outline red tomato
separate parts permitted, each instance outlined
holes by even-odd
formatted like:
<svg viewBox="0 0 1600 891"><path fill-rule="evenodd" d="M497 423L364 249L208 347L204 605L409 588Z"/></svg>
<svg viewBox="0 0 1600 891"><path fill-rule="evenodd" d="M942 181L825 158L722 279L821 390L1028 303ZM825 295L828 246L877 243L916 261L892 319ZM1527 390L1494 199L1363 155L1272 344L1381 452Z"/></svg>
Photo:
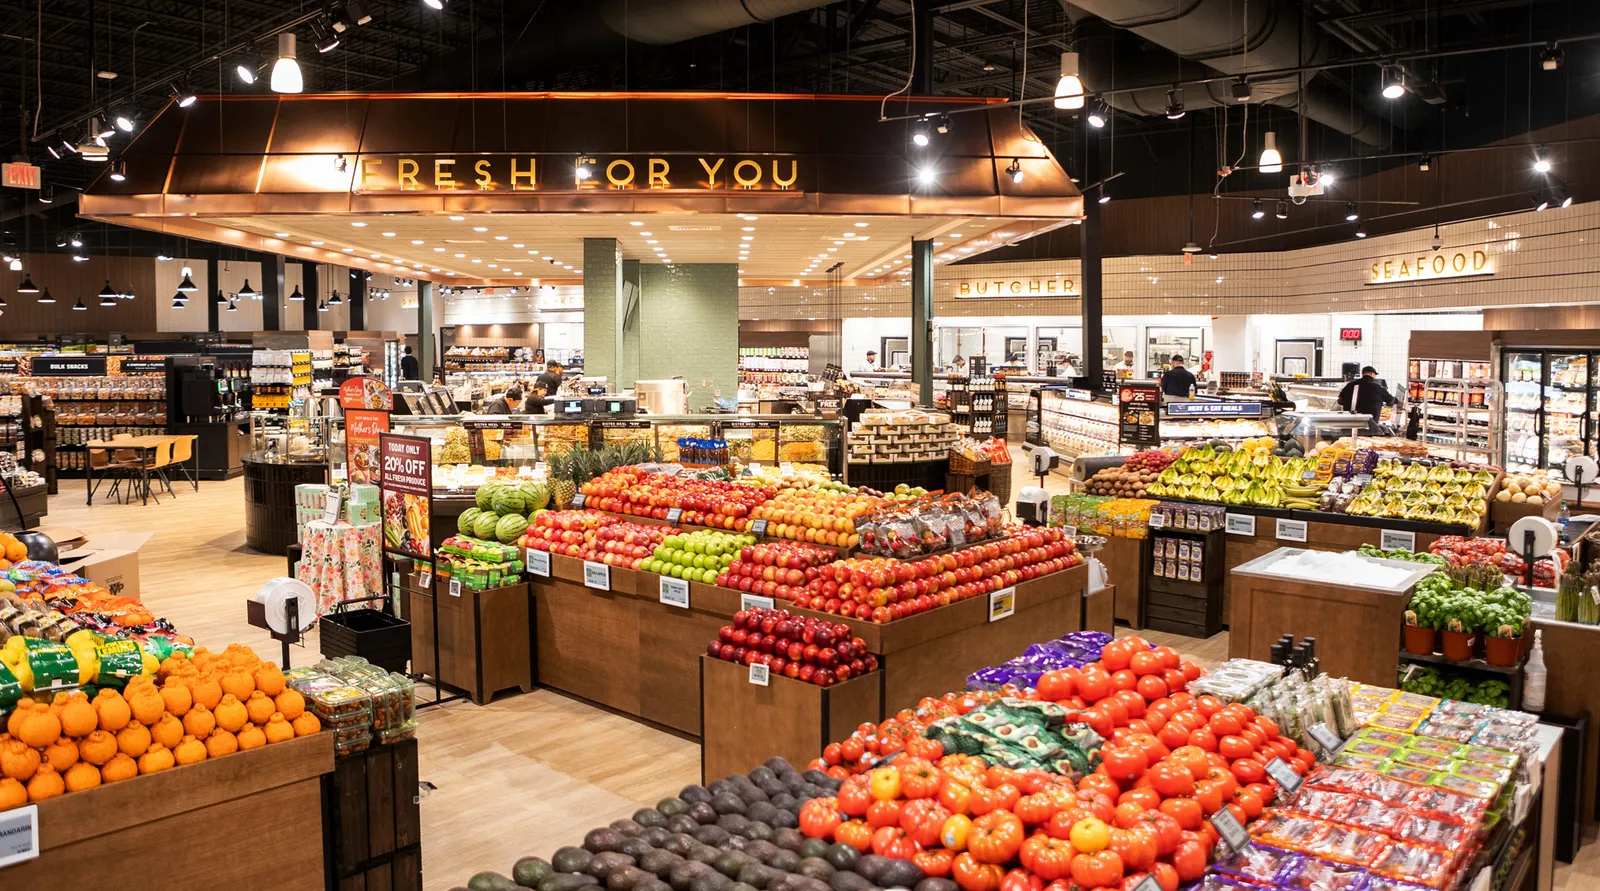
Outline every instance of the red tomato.
<svg viewBox="0 0 1600 891"><path fill-rule="evenodd" d="M1015 810L1016 815L1027 825L1034 826L1044 824L1060 808L1049 795L1044 793L1026 795L1018 800Z"/></svg>
<svg viewBox="0 0 1600 891"><path fill-rule="evenodd" d="M963 852L956 857L952 866L952 876L963 891L998 891L1005 872L1004 868L997 864L985 863L976 859L969 853Z"/></svg>
<svg viewBox="0 0 1600 891"><path fill-rule="evenodd" d="M1158 730L1157 735L1158 740L1170 748L1177 748L1188 744L1189 729L1176 721L1171 721L1166 723Z"/></svg>
<svg viewBox="0 0 1600 891"><path fill-rule="evenodd" d="M1120 786L1108 776L1103 774L1091 774L1082 778L1078 784L1078 792L1089 791L1103 796L1108 800L1113 800L1121 794Z"/></svg>
<svg viewBox="0 0 1600 891"><path fill-rule="evenodd" d="M1144 750L1136 746L1103 746L1100 751L1102 762L1106 769L1107 775L1118 781L1131 781L1142 775L1148 766L1148 758Z"/></svg>
<svg viewBox="0 0 1600 891"><path fill-rule="evenodd" d="M1184 883L1197 880L1204 874L1206 867L1206 850L1198 841L1184 841L1177 846L1172 855L1172 864L1177 873L1179 881Z"/></svg>
<svg viewBox="0 0 1600 891"><path fill-rule="evenodd" d="M1147 707L1145 716L1141 719L1148 727L1150 732L1153 733L1160 731L1167 723L1167 713L1163 712L1156 712L1152 711Z"/></svg>
<svg viewBox="0 0 1600 891"><path fill-rule="evenodd" d="M1185 709L1174 713L1170 718L1170 723L1176 724L1182 727L1187 731L1192 731L1206 725L1206 718L1197 710Z"/></svg>
<svg viewBox="0 0 1600 891"><path fill-rule="evenodd" d="M1036 686L1037 694L1040 700L1056 701L1065 699L1075 694L1077 678L1081 676L1080 669L1068 668L1049 671L1042 674Z"/></svg>
<svg viewBox="0 0 1600 891"><path fill-rule="evenodd" d="M1114 693L1096 704L1096 708L1105 712L1110 719L1113 727L1124 726L1129 718L1128 709L1125 703Z"/></svg>
<svg viewBox="0 0 1600 891"><path fill-rule="evenodd" d="M1202 714L1208 718L1213 714L1222 709L1223 703L1215 697L1209 694L1204 694L1197 698L1196 703L1197 707Z"/></svg>
<svg viewBox="0 0 1600 891"><path fill-rule="evenodd" d="M1190 732L1188 744L1210 752L1216 751L1218 747L1217 735L1208 727L1203 727Z"/></svg>
<svg viewBox="0 0 1600 891"><path fill-rule="evenodd" d="M1136 675L1143 676L1155 674L1163 670L1162 658L1153 651L1146 650L1133 653L1128 666Z"/></svg>
<svg viewBox="0 0 1600 891"><path fill-rule="evenodd" d="M1278 737L1280 731L1275 722L1270 718L1263 716L1257 716L1253 722L1257 728L1261 730L1269 740Z"/></svg>
<svg viewBox="0 0 1600 891"><path fill-rule="evenodd" d="M869 806L866 816L868 825L875 829L882 827L898 825L903 802L899 800L880 800L874 802Z"/></svg>
<svg viewBox="0 0 1600 891"><path fill-rule="evenodd" d="M1254 746L1244 737L1236 735L1225 735L1218 742L1217 753L1230 760L1246 758L1255 751Z"/></svg>
<svg viewBox="0 0 1600 891"><path fill-rule="evenodd" d="M1210 716L1207 723L1209 728L1219 737L1230 735L1239 735L1243 725L1237 715L1224 711L1220 711Z"/></svg>
<svg viewBox="0 0 1600 891"><path fill-rule="evenodd" d="M1112 798L1098 790L1080 788L1076 798L1077 806L1087 811L1096 818L1108 824L1114 820L1114 806Z"/></svg>
<svg viewBox="0 0 1600 891"><path fill-rule="evenodd" d="M1206 815L1210 815L1220 809L1223 805L1224 796L1223 787L1220 781L1212 780L1197 781L1194 797Z"/></svg>
<svg viewBox="0 0 1600 891"><path fill-rule="evenodd" d="M835 831L835 842L847 844L864 853L870 850L873 830L865 821L857 820L850 820L840 825Z"/></svg>
<svg viewBox="0 0 1600 891"><path fill-rule="evenodd" d="M1133 718L1128 723L1127 728L1130 732L1140 734L1150 734L1153 732L1148 723L1142 718Z"/></svg>
<svg viewBox="0 0 1600 891"><path fill-rule="evenodd" d="M931 877L942 878L948 877L951 873L956 852L943 848L934 848L930 850L923 850L913 856L912 861L926 875Z"/></svg>
<svg viewBox="0 0 1600 891"><path fill-rule="evenodd" d="M1265 804L1262 798L1251 788L1245 788L1240 790L1236 800L1237 804L1244 812L1248 819L1253 819L1261 814Z"/></svg>
<svg viewBox="0 0 1600 891"><path fill-rule="evenodd" d="M1111 738L1114 726L1110 713L1096 705L1075 714L1071 719L1088 725L1097 734L1103 738Z"/></svg>
<svg viewBox="0 0 1600 891"><path fill-rule="evenodd" d="M1070 876L1072 859L1075 852L1068 840L1054 838L1048 835L1033 835L1025 841L1019 851L1019 860L1024 868L1042 880L1052 881Z"/></svg>
<svg viewBox="0 0 1600 891"><path fill-rule="evenodd" d="M832 839L834 830L844 821L839 811L837 798L820 798L807 801L801 808L799 816L799 828L807 837L828 840Z"/></svg>
<svg viewBox="0 0 1600 891"><path fill-rule="evenodd" d="M995 811L981 816L974 821L967 840L968 853L981 862L999 864L1009 861L1017 854L1024 837L1024 828L1022 822L1015 815L1005 811Z"/></svg>
<svg viewBox="0 0 1600 891"><path fill-rule="evenodd" d="M1174 762L1187 768L1196 781L1206 776L1211 766L1205 750L1190 745L1186 745L1173 750L1170 757Z"/></svg>
<svg viewBox="0 0 1600 891"><path fill-rule="evenodd" d="M1180 827L1184 829L1195 829L1199 827L1204 816L1202 805L1192 798L1182 797L1166 798L1160 805L1160 810L1175 819Z"/></svg>
<svg viewBox="0 0 1600 891"><path fill-rule="evenodd" d="M1162 797L1167 798L1190 795L1194 790L1195 781L1187 766L1183 763L1167 760L1154 765L1148 772L1153 789Z"/></svg>
<svg viewBox="0 0 1600 891"><path fill-rule="evenodd" d="M1126 708L1128 720L1142 718L1147 711L1146 699L1135 690L1122 690L1115 692L1112 696Z"/></svg>
<svg viewBox="0 0 1600 891"><path fill-rule="evenodd" d="M1125 869L1147 870L1156 860L1156 831L1143 823L1131 828L1113 830L1110 847L1123 861Z"/></svg>
<svg viewBox="0 0 1600 891"><path fill-rule="evenodd" d="M1173 703L1169 697L1163 697L1148 704L1146 717L1147 721L1152 713L1159 713L1164 721L1168 719L1179 710Z"/></svg>
<svg viewBox="0 0 1600 891"><path fill-rule="evenodd" d="M1111 688L1110 676L1104 672L1098 671L1093 672L1085 671L1078 679L1076 685L1076 693L1088 703L1092 704L1096 703L1110 694Z"/></svg>
<svg viewBox="0 0 1600 891"><path fill-rule="evenodd" d="M1153 674L1139 677L1134 690L1145 700L1155 700L1165 696L1168 691L1168 684L1160 677Z"/></svg>
<svg viewBox="0 0 1600 891"><path fill-rule="evenodd" d="M1171 699L1178 710L1186 710L1194 707L1195 699L1193 695L1186 692L1180 692L1171 695Z"/></svg>
<svg viewBox="0 0 1600 891"><path fill-rule="evenodd" d="M871 846L874 854L895 859L910 860L921 849L920 845L897 826L884 826L876 830L872 836Z"/></svg>
<svg viewBox="0 0 1600 891"><path fill-rule="evenodd" d="M1188 680L1192 681L1199 678L1202 672L1199 666L1191 661L1187 660L1182 660L1179 667L1183 672Z"/></svg>
<svg viewBox="0 0 1600 891"><path fill-rule="evenodd" d="M1179 668L1181 661L1181 657L1177 650L1168 646L1158 646L1152 652L1159 657L1163 668L1172 669Z"/></svg>
<svg viewBox="0 0 1600 891"><path fill-rule="evenodd" d="M1264 780L1250 783L1246 786L1246 790L1254 793L1261 798L1264 803L1269 803L1273 800L1275 793L1274 787Z"/></svg>
<svg viewBox="0 0 1600 891"><path fill-rule="evenodd" d="M1137 682L1137 675L1129 669L1123 669L1113 673L1110 678L1111 684L1113 690L1132 690L1135 686Z"/></svg>
<svg viewBox="0 0 1600 891"><path fill-rule="evenodd" d="M840 809L844 814L854 817L864 816L873 800L871 795L867 774L859 774L848 779L841 785L837 795Z"/></svg>
<svg viewBox="0 0 1600 891"><path fill-rule="evenodd" d="M1107 672L1113 672L1127 668L1134 650L1126 637L1109 643L1102 649L1100 662Z"/></svg>
<svg viewBox="0 0 1600 891"><path fill-rule="evenodd" d="M1145 751L1149 763L1153 765L1170 754L1170 749L1155 736L1148 733L1131 733L1129 737L1129 742Z"/></svg>
<svg viewBox="0 0 1600 891"><path fill-rule="evenodd" d="M1239 735L1250 743L1253 749L1257 749L1267 741L1267 736L1261 729L1252 722L1243 727Z"/></svg>
<svg viewBox="0 0 1600 891"><path fill-rule="evenodd" d="M970 808L971 788L967 784L953 780L948 780L938 793L938 803L954 814L967 814Z"/></svg>
<svg viewBox="0 0 1600 891"><path fill-rule="evenodd" d="M1185 690L1189 680L1184 676L1182 672L1176 669L1166 669L1160 674L1165 686L1169 692L1180 692Z"/></svg>
<svg viewBox="0 0 1600 891"><path fill-rule="evenodd" d="M1130 828L1140 823L1140 816L1146 808L1139 801L1120 801L1115 808L1114 822L1117 827L1124 828Z"/></svg>
<svg viewBox="0 0 1600 891"><path fill-rule="evenodd" d="M1157 862L1150 868L1150 875L1154 876L1163 891L1177 891L1180 881L1176 869L1170 864L1162 862Z"/></svg>
<svg viewBox="0 0 1600 891"><path fill-rule="evenodd" d="M1175 818L1157 809L1144 812L1144 822L1155 832L1158 856L1167 856L1182 840L1182 828Z"/></svg>
<svg viewBox="0 0 1600 891"><path fill-rule="evenodd" d="M1086 887L1118 884L1123 877L1123 864L1120 856L1110 849L1088 853L1080 853L1073 857L1071 868L1072 880L1081 886Z"/></svg>
<svg viewBox="0 0 1600 891"><path fill-rule="evenodd" d="M1260 784L1266 777L1264 767L1260 762L1247 758L1243 758L1233 762L1230 769L1237 780L1244 785Z"/></svg>
<svg viewBox="0 0 1600 891"><path fill-rule="evenodd" d="M921 799L907 803L900 812L899 825L920 847L929 848L938 845L942 828L946 820L953 815L950 811L931 799Z"/></svg>
<svg viewBox="0 0 1600 891"><path fill-rule="evenodd" d="M1146 811L1158 807L1163 796L1153 787L1141 787L1122 793L1118 800L1119 809L1122 804L1136 804L1140 811Z"/></svg>
<svg viewBox="0 0 1600 891"><path fill-rule="evenodd" d="M1006 872L1001 882L1000 891L1043 891L1044 885L1043 879L1025 869L1016 868Z"/></svg>

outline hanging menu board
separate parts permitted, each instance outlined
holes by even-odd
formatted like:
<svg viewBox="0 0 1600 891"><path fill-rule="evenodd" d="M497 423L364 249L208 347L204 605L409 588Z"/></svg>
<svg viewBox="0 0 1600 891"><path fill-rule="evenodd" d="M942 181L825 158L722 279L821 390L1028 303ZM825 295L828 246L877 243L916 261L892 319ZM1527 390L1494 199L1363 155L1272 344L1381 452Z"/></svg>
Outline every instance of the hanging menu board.
<svg viewBox="0 0 1600 891"><path fill-rule="evenodd" d="M1124 381L1117 386L1118 400L1119 444L1147 448L1157 447L1160 443L1159 422L1161 393L1158 382Z"/></svg>

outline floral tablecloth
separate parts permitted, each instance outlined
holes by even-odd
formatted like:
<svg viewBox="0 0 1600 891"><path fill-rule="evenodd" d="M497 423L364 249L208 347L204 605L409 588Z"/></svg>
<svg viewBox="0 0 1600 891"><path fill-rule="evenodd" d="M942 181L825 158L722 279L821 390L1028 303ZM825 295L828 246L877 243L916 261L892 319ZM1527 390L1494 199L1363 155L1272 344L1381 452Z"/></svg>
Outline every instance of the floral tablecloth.
<svg viewBox="0 0 1600 891"><path fill-rule="evenodd" d="M382 592L381 524L375 523L357 525L331 524L321 519L307 522L302 542L303 552L296 576L315 592L318 617L334 611L340 601L380 596ZM350 605L354 607L379 606L379 601Z"/></svg>

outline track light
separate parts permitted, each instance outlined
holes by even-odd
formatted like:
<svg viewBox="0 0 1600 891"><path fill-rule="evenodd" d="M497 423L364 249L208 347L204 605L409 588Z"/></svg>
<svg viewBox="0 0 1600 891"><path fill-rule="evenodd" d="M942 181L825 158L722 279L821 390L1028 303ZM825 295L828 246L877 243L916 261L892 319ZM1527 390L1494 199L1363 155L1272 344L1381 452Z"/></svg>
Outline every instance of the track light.
<svg viewBox="0 0 1600 891"><path fill-rule="evenodd" d="M1359 214L1356 205L1352 202L1347 202L1346 213L1345 217L1346 221L1354 222L1359 219Z"/></svg>
<svg viewBox="0 0 1600 891"><path fill-rule="evenodd" d="M1068 110L1083 108L1085 102L1083 85L1079 77L1079 58L1077 52L1069 51L1061 53L1061 66L1060 73L1054 93L1054 108Z"/></svg>
<svg viewBox="0 0 1600 891"><path fill-rule="evenodd" d="M181 85L174 83L169 86L169 95L180 108L188 108L197 101L197 96L187 83Z"/></svg>
<svg viewBox="0 0 1600 891"><path fill-rule="evenodd" d="M1281 199L1277 201L1275 213L1276 218L1282 220L1287 219L1288 215L1288 205L1286 200Z"/></svg>
<svg viewBox="0 0 1600 891"><path fill-rule="evenodd" d="M340 46L340 39L337 33L330 29L325 19L316 19L310 24L310 28L313 45L318 49L319 53L326 53Z"/></svg>
<svg viewBox="0 0 1600 891"><path fill-rule="evenodd" d="M449 0L423 0L425 6L435 10L442 10L447 4Z"/></svg>
<svg viewBox="0 0 1600 891"><path fill-rule="evenodd" d="M98 118L91 118L91 129L95 138L101 140L108 138L114 135L115 131L113 127L101 123Z"/></svg>
<svg viewBox="0 0 1600 891"><path fill-rule="evenodd" d="M1428 172L1431 168L1431 155L1424 153L1420 158L1418 162L1418 169L1422 172Z"/></svg>
<svg viewBox="0 0 1600 891"><path fill-rule="evenodd" d="M1103 185L1100 191L1101 192L1096 202L1102 205L1107 204L1111 199L1109 192Z"/></svg>
<svg viewBox="0 0 1600 891"><path fill-rule="evenodd" d="M1105 126L1110 116L1109 108L1103 100L1096 99L1092 105L1086 119L1090 126L1099 129Z"/></svg>
<svg viewBox="0 0 1600 891"><path fill-rule="evenodd" d="M68 154L72 154L77 152L77 148L75 144L68 139L63 139L61 143L63 151Z"/></svg>
<svg viewBox="0 0 1600 891"><path fill-rule="evenodd" d="M72 308L74 312L75 311L86 311L87 307L83 303L81 297L80 297Z"/></svg>
<svg viewBox="0 0 1600 891"><path fill-rule="evenodd" d="M25 274L24 279L20 285L16 289L18 294L36 294L40 293L40 289L31 281L31 275Z"/></svg>
<svg viewBox="0 0 1600 891"><path fill-rule="evenodd" d="M41 204L52 204L54 200L54 185L49 183L43 183L40 188L37 199Z"/></svg>
<svg viewBox="0 0 1600 891"><path fill-rule="evenodd" d="M124 110L118 112L114 119L115 126L124 132L132 132L135 126L136 121L131 111Z"/></svg>
<svg viewBox="0 0 1600 891"><path fill-rule="evenodd" d="M1266 215L1260 197L1253 200L1252 218L1257 220L1261 219Z"/></svg>
<svg viewBox="0 0 1600 891"><path fill-rule="evenodd" d="M296 302L303 302L305 298L297 284L288 298L289 301Z"/></svg>
<svg viewBox="0 0 1600 891"><path fill-rule="evenodd" d="M937 169L930 165L919 168L917 177L920 184L925 186L933 184L937 179Z"/></svg>
<svg viewBox="0 0 1600 891"><path fill-rule="evenodd" d="M283 33L278 36L278 56L271 73L270 85L273 92L295 94L303 91L303 78L296 56L296 36L292 33Z"/></svg>
<svg viewBox="0 0 1600 891"><path fill-rule="evenodd" d="M240 81L246 84L253 84L256 79L256 69L253 60L244 60L237 63L235 69L235 74Z"/></svg>
<svg viewBox="0 0 1600 891"><path fill-rule="evenodd" d="M1013 182L1019 184L1023 182L1024 174L1023 170L1018 159L1014 159L1006 170Z"/></svg>
<svg viewBox="0 0 1600 891"><path fill-rule="evenodd" d="M1169 90L1167 94L1166 117L1170 120L1176 120L1182 118L1185 112L1181 89L1174 88Z"/></svg>
<svg viewBox="0 0 1600 891"><path fill-rule="evenodd" d="M51 155L52 159L59 160L62 156L61 151L56 148L53 144L46 144L46 151Z"/></svg>
<svg viewBox="0 0 1600 891"><path fill-rule="evenodd" d="M125 161L117 160L112 163L110 170L109 176L112 181L118 182L122 182L126 180L126 168Z"/></svg>
<svg viewBox="0 0 1600 891"><path fill-rule="evenodd" d="M1554 71L1559 69L1563 60L1563 51L1554 43L1550 43L1540 56L1540 68L1545 71Z"/></svg>
<svg viewBox="0 0 1600 891"><path fill-rule="evenodd" d="M81 233L74 231L68 237L69 243L74 247L82 247L84 243Z"/></svg>
<svg viewBox="0 0 1600 891"><path fill-rule="evenodd" d="M1557 188L1554 192L1554 200L1557 205L1563 208L1570 207L1573 200L1571 193L1564 188Z"/></svg>
<svg viewBox="0 0 1600 891"><path fill-rule="evenodd" d="M47 286L42 292L38 298L38 302L42 304L53 304L57 301L50 293Z"/></svg>
<svg viewBox="0 0 1600 891"><path fill-rule="evenodd" d="M1530 198L1530 203L1535 211L1542 211L1548 208L1550 201L1543 189L1533 192Z"/></svg>
<svg viewBox="0 0 1600 891"><path fill-rule="evenodd" d="M237 297L245 299L257 299L259 295L250 285L247 278L241 288L237 293Z"/></svg>
<svg viewBox="0 0 1600 891"><path fill-rule="evenodd" d="M73 262L87 262L89 258L80 254L75 254L72 258Z"/></svg>
<svg viewBox="0 0 1600 891"><path fill-rule="evenodd" d="M197 287L193 282L190 276L190 271L186 268L183 275L183 279L177 287L178 292L186 294L198 291Z"/></svg>
<svg viewBox="0 0 1600 891"><path fill-rule="evenodd" d="M1361 224L1356 227L1355 234L1357 238L1367 238L1367 233L1364 224Z"/></svg>
<svg viewBox="0 0 1600 891"><path fill-rule="evenodd" d="M935 127L935 131L940 135L947 135L953 128L953 123L951 117L947 114L940 116Z"/></svg>
<svg viewBox="0 0 1600 891"><path fill-rule="evenodd" d="M1263 173L1279 173L1282 169L1282 157L1276 145L1275 131L1267 131L1264 136L1264 147L1258 163L1258 170Z"/></svg>
<svg viewBox="0 0 1600 891"><path fill-rule="evenodd" d="M1404 75L1400 67L1393 65L1384 65L1381 69L1381 94L1384 98L1392 100L1398 99L1405 95L1406 89Z"/></svg>
<svg viewBox="0 0 1600 891"><path fill-rule="evenodd" d="M911 137L911 141L913 145L919 148L926 147L931 141L931 132L927 122L924 119L913 124L911 129L912 133Z"/></svg>
<svg viewBox="0 0 1600 891"><path fill-rule="evenodd" d="M1242 77L1232 85L1232 96L1235 101L1241 103L1249 102L1253 96L1253 90L1251 85L1246 78Z"/></svg>
<svg viewBox="0 0 1600 891"><path fill-rule="evenodd" d="M1551 162L1546 147L1540 146L1535 149L1535 161L1533 165L1534 170L1542 174L1549 173L1553 166Z"/></svg>

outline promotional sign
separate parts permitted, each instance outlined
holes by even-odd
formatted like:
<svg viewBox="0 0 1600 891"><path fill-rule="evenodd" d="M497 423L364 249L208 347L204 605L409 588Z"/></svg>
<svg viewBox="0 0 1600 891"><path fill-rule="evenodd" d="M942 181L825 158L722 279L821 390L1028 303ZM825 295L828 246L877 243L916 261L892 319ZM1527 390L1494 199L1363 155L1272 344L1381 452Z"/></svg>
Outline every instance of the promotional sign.
<svg viewBox="0 0 1600 891"><path fill-rule="evenodd" d="M424 560L431 559L430 526L431 504L431 442L428 438L381 433L379 437L380 474L383 503L383 530L386 550Z"/></svg>
<svg viewBox="0 0 1600 891"><path fill-rule="evenodd" d="M378 484L381 480L379 461L379 437L390 431L390 412L361 409L349 409L345 411L346 423L347 478L353 484Z"/></svg>
<svg viewBox="0 0 1600 891"><path fill-rule="evenodd" d="M124 375L163 373L166 368L166 361L164 357L139 359L123 358L120 364L120 370Z"/></svg>
<svg viewBox="0 0 1600 891"><path fill-rule="evenodd" d="M1124 381L1119 383L1117 390L1118 396L1119 444L1136 446L1142 448L1153 448L1160 445L1159 422L1161 393L1158 383L1153 381Z"/></svg>
<svg viewBox="0 0 1600 891"><path fill-rule="evenodd" d="M31 361L32 374L39 377L48 376L101 376L107 373L106 358L102 356L81 356L34 357Z"/></svg>
<svg viewBox="0 0 1600 891"><path fill-rule="evenodd" d="M393 410L393 397L391 389L379 379L366 376L356 376L348 379L339 386L339 399L341 407L347 411L353 409L377 410L387 412Z"/></svg>
<svg viewBox="0 0 1600 891"><path fill-rule="evenodd" d="M1192 402L1169 402L1166 407L1168 417L1262 417L1263 403L1242 401L1214 402L1190 401Z"/></svg>
<svg viewBox="0 0 1600 891"><path fill-rule="evenodd" d="M449 154L363 154L351 188L354 193L409 192L644 191L807 191L815 187L815 161L809 158L765 155L707 155L670 153L584 156L574 159L573 155Z"/></svg>

